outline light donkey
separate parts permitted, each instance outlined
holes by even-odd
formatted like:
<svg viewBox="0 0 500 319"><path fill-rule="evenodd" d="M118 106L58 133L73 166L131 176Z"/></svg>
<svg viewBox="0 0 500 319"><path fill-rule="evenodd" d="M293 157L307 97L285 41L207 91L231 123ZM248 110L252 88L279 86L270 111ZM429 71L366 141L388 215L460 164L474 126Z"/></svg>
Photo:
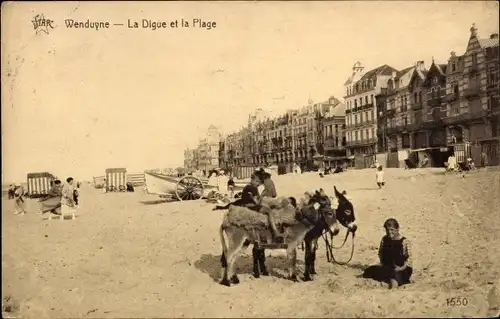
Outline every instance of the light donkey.
<svg viewBox="0 0 500 319"><path fill-rule="evenodd" d="M313 239L319 237L325 230L337 234L339 230L335 211L331 206L330 198L321 190L316 192L307 202L301 201L298 207L289 205L277 210L275 215L295 215L292 220L282 224L286 233L285 242L289 267L288 280L298 281L296 273L297 252L296 248L306 237L310 231L315 230L314 236L310 234L307 245L311 247ZM225 215L219 231L221 240L222 250L221 263L223 274L220 284L228 286L232 283L237 284L239 280L234 270L234 264L240 252L252 243L260 243L262 234L270 239L270 231L268 226L263 230L261 225L266 221L265 215L250 210L244 207L235 206L231 205L227 214ZM338 201L337 212L354 212L353 206L343 195L335 191ZM312 259L306 256L304 278L310 278L311 265ZM239 222L237 217L244 214L252 216L245 225ZM294 198L290 198L292 203L296 202ZM227 236L227 243L223 235Z"/></svg>

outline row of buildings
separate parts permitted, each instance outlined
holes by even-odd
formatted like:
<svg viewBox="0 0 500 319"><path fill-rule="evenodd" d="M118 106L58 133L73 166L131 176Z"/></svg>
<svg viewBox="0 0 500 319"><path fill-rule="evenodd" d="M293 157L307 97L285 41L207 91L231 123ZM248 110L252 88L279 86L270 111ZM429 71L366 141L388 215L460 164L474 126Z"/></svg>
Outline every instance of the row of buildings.
<svg viewBox="0 0 500 319"><path fill-rule="evenodd" d="M219 146L222 136L218 128L213 125L211 125L207 130L204 137L199 142L197 147L192 149L186 149L184 152L184 167L187 172L194 172L199 170L207 172L214 169L219 168Z"/></svg>
<svg viewBox="0 0 500 319"><path fill-rule="evenodd" d="M482 152L487 153L491 164L498 164L500 131L499 120L499 44L498 33L481 38L474 24L471 29L465 53L460 56L452 51L446 65L433 60L427 69L424 61L418 61L400 71L387 64L367 71L359 61L354 64L351 75L344 84L343 102L334 97L318 104L311 101L304 107L273 117L261 110L250 115L247 125L239 131L219 139L217 147L213 138L210 143L210 165L228 169L244 166L255 166L275 164L283 170L290 170L293 163L297 163L304 169L346 161L358 167L367 167L376 159L390 167L398 167L411 149L416 154L426 153L434 166L442 166L451 152L462 152L463 156L472 156L478 163ZM192 166L195 151L187 151L186 169ZM198 169L206 169L207 158L198 162ZM201 148L207 155L206 146Z"/></svg>

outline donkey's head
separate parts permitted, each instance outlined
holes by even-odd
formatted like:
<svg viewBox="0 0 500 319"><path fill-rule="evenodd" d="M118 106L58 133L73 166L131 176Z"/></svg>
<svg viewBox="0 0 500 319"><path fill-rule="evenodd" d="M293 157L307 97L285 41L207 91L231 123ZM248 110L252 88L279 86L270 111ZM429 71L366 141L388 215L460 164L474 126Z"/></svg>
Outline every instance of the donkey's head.
<svg viewBox="0 0 500 319"><path fill-rule="evenodd" d="M332 226L336 226L336 221L335 210L332 208L330 199L326 193L321 189L319 191L317 190L311 193L307 193L305 198L301 200L301 204L300 211L301 219L305 219L308 223L316 228L320 231L325 230L329 230Z"/></svg>
<svg viewBox="0 0 500 319"><path fill-rule="evenodd" d="M338 204L336 211L336 217L339 222L345 227L354 232L357 230L356 220L355 217L353 204L347 199L346 195L347 195L345 191L339 192L335 186L334 187L335 197L337 198Z"/></svg>

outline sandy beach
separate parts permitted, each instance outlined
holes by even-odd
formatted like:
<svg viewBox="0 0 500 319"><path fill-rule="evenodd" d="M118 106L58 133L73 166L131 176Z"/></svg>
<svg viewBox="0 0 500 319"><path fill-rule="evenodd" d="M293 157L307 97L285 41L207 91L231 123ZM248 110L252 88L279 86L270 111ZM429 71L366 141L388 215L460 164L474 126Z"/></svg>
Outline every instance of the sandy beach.
<svg viewBox="0 0 500 319"><path fill-rule="evenodd" d="M312 282L294 283L281 278L287 272L284 251L267 251L268 264L273 276L256 279L251 275L251 250L239 259L238 265L241 283L230 288L219 285L221 249L218 232L222 214L211 210L213 205L201 201L158 203L159 198L142 192L104 194L85 183L81 191L81 204L76 220L41 220L35 200L28 200L26 216L13 216L14 201L2 198L2 294L4 310L9 304L8 315L29 318L74 317L94 318L137 317L435 317L485 316L489 307L487 296L500 273L500 198L500 169L490 167L488 172L480 171L465 175L444 174L442 169L405 170L386 169L386 188L378 191L373 170L354 170L320 179L316 173L276 176L276 185L280 195L300 196L304 191L322 187L333 196L333 185L346 190L354 205L359 225L354 258L348 266L342 266L326 263L324 243L320 242L317 265L318 274ZM412 284L393 291L373 281L357 277L365 267L378 262L377 251L383 232L382 223L389 217L395 217L401 224L401 233L412 241L415 272ZM447 298L467 298L466 306L447 306ZM336 252L336 257L341 260L349 258L350 246ZM346 229L342 229L334 244L339 245ZM299 250L299 258L303 260L303 252Z"/></svg>

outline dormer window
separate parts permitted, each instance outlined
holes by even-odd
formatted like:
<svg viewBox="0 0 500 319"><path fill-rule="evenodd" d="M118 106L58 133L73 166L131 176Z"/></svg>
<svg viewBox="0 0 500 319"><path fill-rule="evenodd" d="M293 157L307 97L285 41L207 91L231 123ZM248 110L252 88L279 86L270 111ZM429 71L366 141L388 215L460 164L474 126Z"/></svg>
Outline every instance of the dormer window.
<svg viewBox="0 0 500 319"><path fill-rule="evenodd" d="M432 84L434 84L434 85L438 83L438 77L436 76L432 78Z"/></svg>

